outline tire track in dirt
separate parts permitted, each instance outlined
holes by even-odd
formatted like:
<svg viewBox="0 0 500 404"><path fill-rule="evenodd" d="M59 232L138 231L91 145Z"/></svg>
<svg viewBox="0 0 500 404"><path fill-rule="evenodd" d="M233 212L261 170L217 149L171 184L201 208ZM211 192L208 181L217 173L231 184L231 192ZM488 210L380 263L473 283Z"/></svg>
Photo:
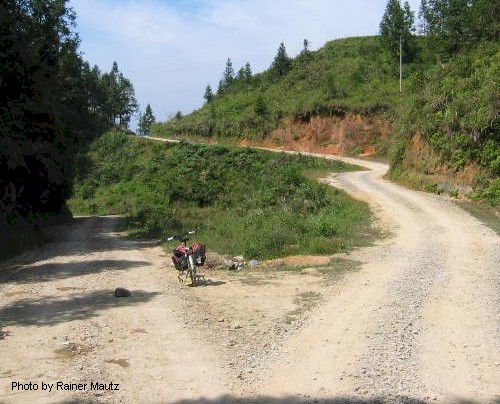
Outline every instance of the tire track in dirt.
<svg viewBox="0 0 500 404"><path fill-rule="evenodd" d="M218 354L202 335L185 324L178 311L185 308L185 302L179 301L179 294L170 288L171 282L164 270L166 260L158 252L158 247L125 238L117 232L124 219L116 217L79 218L69 233L61 227L61 239L18 259L19 265L11 262L0 284L0 324L8 329L8 334L0 343L1 370L0 385L0 402L5 403L51 403L66 400L89 400L94 403L135 402L173 402L184 398L213 397L224 394L227 389L225 372L220 368ZM39 383L44 382L87 383L87 390L82 392L69 391L45 392L40 390L18 392L11 389L11 381ZM120 391L89 391L90 382L120 383ZM119 285L131 288L133 297L116 299L112 291Z"/></svg>

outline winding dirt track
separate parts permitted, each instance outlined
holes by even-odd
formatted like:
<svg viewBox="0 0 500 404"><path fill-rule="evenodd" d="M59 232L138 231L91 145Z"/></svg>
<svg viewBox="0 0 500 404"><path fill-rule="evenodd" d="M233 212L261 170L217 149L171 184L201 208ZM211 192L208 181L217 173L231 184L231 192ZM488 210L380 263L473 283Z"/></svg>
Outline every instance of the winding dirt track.
<svg viewBox="0 0 500 404"><path fill-rule="evenodd" d="M172 271L165 271L166 258L158 246L126 239L116 232L121 218L82 218L71 229L61 229L62 239L4 265L8 267L0 278L0 403L98 402L129 403L174 403L257 402L261 403L316 402L334 403L349 402L457 402L500 403L500 237L445 198L409 190L381 179L388 167L380 163L343 159L365 166L371 170L333 175L327 182L369 202L387 236L374 246L355 251L347 257L361 262L361 270L346 276L328 290L326 301L311 313L308 323L284 342L276 353L245 384L235 383L238 376L231 367L231 359L212 337L209 341L201 328L191 327L179 313L190 303L185 292L180 292ZM11 382L59 382L67 383L99 381L120 383L120 392L12 391ZM133 285L133 298L121 300L112 297L112 288L121 285ZM199 288L197 297L208 290ZM261 299L274 299L267 294Z"/></svg>
<svg viewBox="0 0 500 404"><path fill-rule="evenodd" d="M258 392L273 396L292 395L320 398L336 397L383 398L389 401L429 400L443 402L466 400L481 402L500 402L500 239L496 234L445 198L406 189L381 178L387 170L387 165L351 159L343 159L367 167L372 171L346 173L328 179L328 183L345 190L355 197L368 201L384 227L392 234L377 246L363 249L349 256L363 262L362 271L348 277L328 303L315 313L310 325L291 338L285 349L288 353L271 369Z"/></svg>

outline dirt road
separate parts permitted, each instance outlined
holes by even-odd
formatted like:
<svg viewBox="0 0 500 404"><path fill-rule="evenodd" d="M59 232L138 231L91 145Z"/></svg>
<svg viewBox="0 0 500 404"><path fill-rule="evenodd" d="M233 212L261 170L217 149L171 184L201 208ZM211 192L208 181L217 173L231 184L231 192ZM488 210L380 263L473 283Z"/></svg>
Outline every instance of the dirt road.
<svg viewBox="0 0 500 404"><path fill-rule="evenodd" d="M166 260L159 248L153 245L129 240L116 232L123 220L119 217L98 217L78 219L72 229L61 229L64 238L19 260L20 266L12 265L2 280L0 322L6 334L0 344L0 402L25 403L51 403L63 400L78 400L91 399L97 402L159 402L167 398L172 401L187 397L216 397L226 391L224 371L217 366L217 355L197 332L185 324L176 313L186 304L178 293L168 293L171 282L167 279ZM87 384L85 390L77 391L56 390L58 380L64 384L75 383ZM35 391L12 390L12 382L37 383L39 388ZM130 298L115 298L112 293L117 286L129 287L133 293ZM92 389L90 383L113 384L113 391ZM55 384L52 391L42 391L42 382Z"/></svg>
<svg viewBox="0 0 500 404"><path fill-rule="evenodd" d="M369 202L384 228L390 229L391 235L378 245L355 252L351 257L364 263L361 271L348 277L328 303L315 313L310 325L292 337L287 344L288 354L270 370L259 391L271 395L296 395L320 398L353 396L363 398L386 397L391 400L402 401L406 398L444 402L467 400L482 402L500 402L500 241L497 235L445 198L409 190L381 179L388 167L381 163L350 161L370 167L371 171L342 174L328 179L329 183Z"/></svg>
<svg viewBox="0 0 500 404"><path fill-rule="evenodd" d="M192 288L179 286L162 250L155 245L128 240L117 232L121 218L79 218L71 229L61 229L62 239L5 265L0 285L0 402L142 402L146 403L287 402L459 402L500 403L500 237L445 198L412 191L381 179L388 166L380 163L350 160L371 170L335 175L325 181L369 202L381 227L389 233L375 245L341 257L360 262L360 269L332 282L326 282L321 272L310 269L281 275L275 270L250 270L242 274L210 273L212 287ZM71 383L120 383L120 391L12 391L12 382L58 382ZM132 298L113 298L112 291L117 285L132 288Z"/></svg>

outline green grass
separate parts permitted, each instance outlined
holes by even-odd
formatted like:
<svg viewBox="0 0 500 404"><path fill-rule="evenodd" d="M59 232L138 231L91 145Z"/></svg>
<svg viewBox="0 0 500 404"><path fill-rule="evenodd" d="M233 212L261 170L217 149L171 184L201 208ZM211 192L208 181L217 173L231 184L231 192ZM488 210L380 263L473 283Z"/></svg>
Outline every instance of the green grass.
<svg viewBox="0 0 500 404"><path fill-rule="evenodd" d="M342 116L348 112L369 114L374 113L383 114L399 103L398 61L391 56L379 37L358 37L335 40L327 43L319 50L300 55L294 59L292 69L283 77L276 77L271 70L254 75L249 83L236 81L232 84L227 92L216 96L213 102L182 118L154 125L152 130L155 135L184 137L191 135L221 139L262 139L278 126L284 117L291 117L304 121L315 115ZM266 113L262 114L256 108L257 102L264 101ZM405 65L405 76L417 68L413 65Z"/></svg>
<svg viewBox="0 0 500 404"><path fill-rule="evenodd" d="M312 116L332 116L341 117L350 114L374 115L393 124L393 134L390 139L377 144L378 153L390 155L390 177L399 181L414 173L422 174L418 182L429 183L431 192L434 174L444 173L449 177L460 177L457 189L473 187L475 197L499 207L500 145L498 106L500 102L500 46L498 42L482 42L439 62L427 50L426 38L417 36L414 62L404 64L403 94L399 93L398 63L388 50L380 37L358 37L341 39L329 42L317 51L299 55L293 62L292 68L284 77L276 77L271 70L255 75L249 83L235 81L225 94L218 95L213 102L182 118L156 124L153 128L155 135L163 136L202 138L233 142L243 138L257 140L267 138L286 118L301 122L308 122ZM418 135L427 149L411 150L411 143ZM477 168L479 174L465 178L455 174L471 172L471 167ZM265 103L265 114L256 109L258 100ZM354 148L353 154L362 150Z"/></svg>
<svg viewBox="0 0 500 404"><path fill-rule="evenodd" d="M104 135L93 144L88 154L80 158L76 185L69 205L74 214L127 214L131 231L137 235L164 237L193 229L197 230L196 239L207 244L211 250L227 254L241 254L248 258L264 259L294 254L330 254L360 244L370 232L370 213L366 204L352 199L343 192L318 183L306 177L304 172L332 170L337 172L357 169L344 163L301 156L243 148L186 144L173 145L150 141L115 132Z"/></svg>

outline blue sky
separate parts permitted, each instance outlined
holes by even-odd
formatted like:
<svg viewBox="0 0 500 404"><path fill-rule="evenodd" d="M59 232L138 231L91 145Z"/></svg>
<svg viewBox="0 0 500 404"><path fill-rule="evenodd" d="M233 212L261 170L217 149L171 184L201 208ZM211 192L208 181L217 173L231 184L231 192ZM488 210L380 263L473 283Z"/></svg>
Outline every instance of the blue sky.
<svg viewBox="0 0 500 404"><path fill-rule="evenodd" d="M207 83L215 89L224 69L227 58L231 58L235 70L249 61L254 73L269 68L280 42L284 42L289 54L294 56L301 50L304 37L308 39L312 49L317 49L329 40L345 37L377 34L378 26L388 0L154 0L69 0L77 15L77 30L82 41L81 50L90 64L96 64L104 71L108 71L116 60L120 69L134 84L136 95L142 110L150 103L157 120L165 120L178 110L187 113L201 106L203 102L202 96ZM419 0L409 0L411 7L418 14ZM135 130L135 119L131 126Z"/></svg>

